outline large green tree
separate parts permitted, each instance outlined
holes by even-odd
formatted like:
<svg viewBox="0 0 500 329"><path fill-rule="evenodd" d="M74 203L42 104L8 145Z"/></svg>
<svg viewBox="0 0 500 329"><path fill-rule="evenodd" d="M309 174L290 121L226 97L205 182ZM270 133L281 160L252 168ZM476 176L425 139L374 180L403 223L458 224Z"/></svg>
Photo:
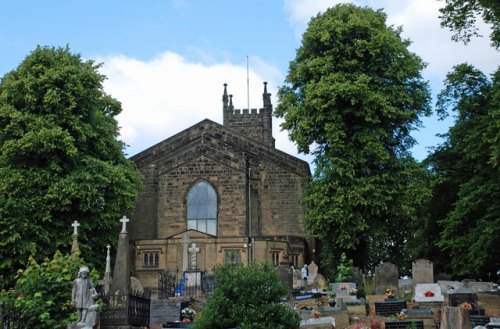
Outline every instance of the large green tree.
<svg viewBox="0 0 500 329"><path fill-rule="evenodd" d="M438 96L437 109L439 114L444 117L452 111L456 114L456 121L445 136L445 141L431 154L427 160L434 175L433 194L433 204L437 210L431 212L430 222L440 229L440 237L437 244L450 260L450 268L453 274L459 276L472 276L485 279L497 279L500 269L498 261L500 257L500 241L494 237L500 236L500 170L498 157L500 122L500 74L497 72L492 81L475 68L467 64L457 65L447 76L444 89Z"/></svg>
<svg viewBox="0 0 500 329"><path fill-rule="evenodd" d="M407 151L415 143L409 132L420 124L419 117L430 113L428 84L420 76L425 65L419 57L408 50L411 41L401 39L401 29L386 25L386 16L383 12L347 4L340 4L313 18L303 36L302 43L289 67L286 83L278 92L280 103L276 110L276 116L284 118L283 128L288 129L291 139L297 143L300 152L314 154L316 169L305 196L309 209L305 219L311 234L322 240L324 254L323 265L333 269L337 257L344 250L354 261L354 265L366 268L388 259L399 264L405 263L402 247L409 235L409 227L416 214L412 195L422 195L414 191L421 185L414 182L415 172L421 170Z"/></svg>
<svg viewBox="0 0 500 329"><path fill-rule="evenodd" d="M215 273L215 287L213 293L209 298L200 318L194 322L193 329L231 328L248 329L288 329L299 328L300 316L292 308L282 303L287 296L288 290L280 280L276 269L270 264L252 263L248 266L227 264L217 267Z"/></svg>
<svg viewBox="0 0 500 329"><path fill-rule="evenodd" d="M6 74L0 81L0 274L4 276L4 284L9 283L15 270L26 267L30 255L39 261L52 254L56 249L67 250L71 244L72 222L77 219L80 223L79 238L83 259L98 266L102 264L107 244L115 240L115 227L121 215L130 211L135 204L140 183L136 167L123 155L124 144L117 140L119 131L115 117L121 110L121 103L104 93L102 83L105 77L98 72L99 66L91 61L83 61L79 55L72 54L68 48L55 48L39 46L14 70Z"/></svg>
<svg viewBox="0 0 500 329"><path fill-rule="evenodd" d="M455 33L452 39L455 41L462 41L467 44L473 36L478 36L478 29L476 26L476 20L479 15L485 23L491 24L491 32L490 37L492 45L498 49L500 46L500 2L497 0L446 0L446 5L439 10L443 14L441 17L441 26L451 28Z"/></svg>

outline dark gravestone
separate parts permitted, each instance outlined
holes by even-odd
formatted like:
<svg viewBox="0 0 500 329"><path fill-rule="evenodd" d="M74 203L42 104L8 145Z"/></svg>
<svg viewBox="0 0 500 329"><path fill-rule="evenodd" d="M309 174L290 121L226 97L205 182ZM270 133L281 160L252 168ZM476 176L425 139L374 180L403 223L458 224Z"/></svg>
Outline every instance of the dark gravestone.
<svg viewBox="0 0 500 329"><path fill-rule="evenodd" d="M287 264L281 264L277 267L277 271L279 275L280 281L291 291L293 288L293 267Z"/></svg>
<svg viewBox="0 0 500 329"><path fill-rule="evenodd" d="M448 305L450 306L457 307L461 304L465 302L470 304L471 305L473 310L477 310L478 308L477 295L472 293L453 293L448 295Z"/></svg>
<svg viewBox="0 0 500 329"><path fill-rule="evenodd" d="M375 311L376 315L381 316L390 316L400 312L404 309L407 309L407 305L406 301L395 300L393 301L375 302Z"/></svg>
<svg viewBox="0 0 500 329"><path fill-rule="evenodd" d="M165 300L167 299L161 299L157 300L151 300L150 321L150 326L153 327L156 325L162 325L166 324L170 322L175 322L180 320L181 303L180 302Z"/></svg>
<svg viewBox="0 0 500 329"><path fill-rule="evenodd" d="M393 264L389 262L386 262L381 264L375 268L375 279L374 277L375 285L375 294L382 295L386 293L386 289L390 287L396 289L398 286L398 281L399 275L398 268Z"/></svg>

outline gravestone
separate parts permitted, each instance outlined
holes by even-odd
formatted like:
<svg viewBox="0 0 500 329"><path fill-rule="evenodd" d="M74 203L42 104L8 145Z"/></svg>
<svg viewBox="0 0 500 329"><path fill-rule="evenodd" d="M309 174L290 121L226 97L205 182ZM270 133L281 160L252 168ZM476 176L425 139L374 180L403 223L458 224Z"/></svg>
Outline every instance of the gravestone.
<svg viewBox="0 0 500 329"><path fill-rule="evenodd" d="M357 267L353 267L352 270L352 279L357 285L357 287L364 287L365 285L365 277L362 271L362 270Z"/></svg>
<svg viewBox="0 0 500 329"><path fill-rule="evenodd" d="M283 264L279 264L281 265L277 266L277 271L281 282L289 289L293 289L294 269L293 267L288 265Z"/></svg>
<svg viewBox="0 0 500 329"><path fill-rule="evenodd" d="M157 327L162 329L162 325L171 322L175 322L180 320L181 302L176 301L172 301L165 299L160 299L158 300L152 300L150 308L150 327L153 328Z"/></svg>
<svg viewBox="0 0 500 329"><path fill-rule="evenodd" d="M307 280L308 285L312 285L315 279L318 274L318 266L313 260L309 266L308 265L309 273L308 280Z"/></svg>
<svg viewBox="0 0 500 329"><path fill-rule="evenodd" d="M322 290L326 288L326 281L325 277L321 274L317 274L317 275L312 284L312 287L316 289Z"/></svg>
<svg viewBox="0 0 500 329"><path fill-rule="evenodd" d="M381 295L385 294L387 287L398 288L398 281L399 275L398 268L393 264L389 262L386 262L379 265L375 268L374 287L374 291L376 295Z"/></svg>
<svg viewBox="0 0 500 329"><path fill-rule="evenodd" d="M478 306L477 295L473 293L453 293L448 295L448 305L450 306L457 307L461 304L465 302L470 304L471 305L473 310L477 310Z"/></svg>
<svg viewBox="0 0 500 329"><path fill-rule="evenodd" d="M474 293L481 292L494 291L495 289L495 284L492 282L466 282L465 285L465 287L467 287L471 289Z"/></svg>
<svg viewBox="0 0 500 329"><path fill-rule="evenodd" d="M425 303L438 302L444 302L444 297L442 294L441 289L438 284L432 283L428 284L417 284L415 287L415 294L414 298L415 302L421 303L421 302ZM433 296L429 296L425 295L429 292L433 294Z"/></svg>
<svg viewBox="0 0 500 329"><path fill-rule="evenodd" d="M332 291L338 296L336 297L348 296L350 295L350 291L353 289L356 289L356 283L348 282L346 283L333 283L332 286Z"/></svg>
<svg viewBox="0 0 500 329"><path fill-rule="evenodd" d="M432 261L425 259L417 259L412 262L412 273L413 285L414 289L417 284L427 284L434 283L433 269L433 265Z"/></svg>
<svg viewBox="0 0 500 329"><path fill-rule="evenodd" d="M405 294L410 293L413 291L412 279L408 278L403 278L398 280L398 289L399 291L403 291Z"/></svg>
<svg viewBox="0 0 500 329"><path fill-rule="evenodd" d="M440 287L443 294L448 294L457 293L459 289L463 288L464 286L463 282L458 281L440 280L441 281L437 281L437 283Z"/></svg>

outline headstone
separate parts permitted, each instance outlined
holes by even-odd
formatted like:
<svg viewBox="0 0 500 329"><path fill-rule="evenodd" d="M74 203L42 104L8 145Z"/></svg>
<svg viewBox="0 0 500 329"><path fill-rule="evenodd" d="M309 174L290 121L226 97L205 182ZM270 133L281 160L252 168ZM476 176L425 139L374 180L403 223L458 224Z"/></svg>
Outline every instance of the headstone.
<svg viewBox="0 0 500 329"><path fill-rule="evenodd" d="M433 269L433 265L432 261L425 259L417 259L412 262L412 273L413 285L415 288L417 284L421 284L434 283Z"/></svg>
<svg viewBox="0 0 500 329"><path fill-rule="evenodd" d="M357 267L353 267L352 270L352 276L353 282L355 282L358 288L359 287L364 287L365 285L365 276L362 271L362 270Z"/></svg>
<svg viewBox="0 0 500 329"><path fill-rule="evenodd" d="M312 285L312 284L318 273L318 266L313 260L309 266L308 265L309 273L308 280L308 285Z"/></svg>
<svg viewBox="0 0 500 329"><path fill-rule="evenodd" d="M281 282L289 289L293 289L294 271L294 270L293 266L285 265L286 264L281 264L277 266L277 271Z"/></svg>
<svg viewBox="0 0 500 329"><path fill-rule="evenodd" d="M470 313L460 308L456 307L450 307L446 306L442 308L441 315L441 322L440 329L471 329Z"/></svg>
<svg viewBox="0 0 500 329"><path fill-rule="evenodd" d="M477 310L478 308L478 304L477 295L473 293L453 293L448 295L448 302L449 306L457 307L461 304L465 302L470 304L473 310Z"/></svg>
<svg viewBox="0 0 500 329"><path fill-rule="evenodd" d="M405 294L410 293L414 290L413 289L412 279L408 278L401 278L403 279L398 279L398 290L403 291Z"/></svg>
<svg viewBox="0 0 500 329"><path fill-rule="evenodd" d="M344 283L333 283L332 286L332 290L337 296L338 297L344 297L351 296L351 291L357 289L356 283L351 282L348 282Z"/></svg>
<svg viewBox="0 0 500 329"><path fill-rule="evenodd" d="M465 287L467 287L471 289L474 293L481 292L494 291L495 289L495 284L492 282L466 282L465 285Z"/></svg>
<svg viewBox="0 0 500 329"><path fill-rule="evenodd" d="M181 302L175 301L171 301L167 299L161 299L157 300L151 300L150 313L150 324L151 328L158 325L161 329L163 325L169 322L175 322L180 320Z"/></svg>
<svg viewBox="0 0 500 329"><path fill-rule="evenodd" d="M321 274L317 274L317 275L312 284L312 287L316 289L322 290L326 288L326 281L325 277Z"/></svg>
<svg viewBox="0 0 500 329"><path fill-rule="evenodd" d="M375 269L374 286L375 286L374 290L376 295L381 295L385 294L387 288L391 287L396 289L398 286L398 281L399 275L398 268L393 264L389 262L385 262L377 266Z"/></svg>
<svg viewBox="0 0 500 329"><path fill-rule="evenodd" d="M464 287L463 283L459 281L458 281L439 280L441 281L437 281L437 283L440 287L443 294L451 294L455 293L460 289Z"/></svg>
<svg viewBox="0 0 500 329"><path fill-rule="evenodd" d="M444 302L444 297L442 294L441 289L438 284L431 283L429 284L417 284L415 288L415 294L414 298L415 302Z"/></svg>

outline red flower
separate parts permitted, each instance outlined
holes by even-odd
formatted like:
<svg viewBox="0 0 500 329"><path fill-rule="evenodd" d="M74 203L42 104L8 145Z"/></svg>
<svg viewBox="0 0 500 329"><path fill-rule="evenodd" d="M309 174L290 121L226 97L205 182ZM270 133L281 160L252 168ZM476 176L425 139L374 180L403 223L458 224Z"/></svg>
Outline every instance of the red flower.
<svg viewBox="0 0 500 329"><path fill-rule="evenodd" d="M425 297L433 297L435 294L431 291L426 291L424 294Z"/></svg>

